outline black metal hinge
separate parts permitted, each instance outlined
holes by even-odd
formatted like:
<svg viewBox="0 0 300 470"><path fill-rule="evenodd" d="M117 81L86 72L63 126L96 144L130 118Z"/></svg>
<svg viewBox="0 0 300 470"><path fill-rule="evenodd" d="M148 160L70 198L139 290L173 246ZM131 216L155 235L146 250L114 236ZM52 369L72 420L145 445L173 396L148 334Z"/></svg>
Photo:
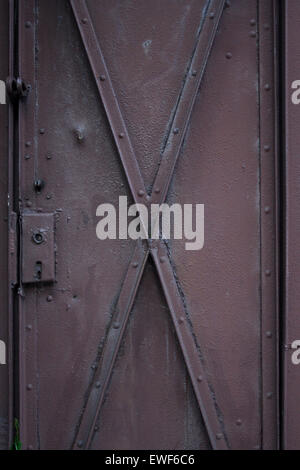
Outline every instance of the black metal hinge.
<svg viewBox="0 0 300 470"><path fill-rule="evenodd" d="M12 102L18 101L20 99L27 97L31 89L31 86L25 83L25 81L21 78L8 77L6 81L6 88L7 94Z"/></svg>

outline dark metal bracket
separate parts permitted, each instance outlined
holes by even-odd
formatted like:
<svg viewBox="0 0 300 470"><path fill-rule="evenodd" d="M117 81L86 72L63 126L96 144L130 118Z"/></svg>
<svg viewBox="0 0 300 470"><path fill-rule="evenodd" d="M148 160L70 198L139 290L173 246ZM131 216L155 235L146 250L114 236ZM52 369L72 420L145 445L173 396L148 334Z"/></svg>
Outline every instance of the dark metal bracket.
<svg viewBox="0 0 300 470"><path fill-rule="evenodd" d="M55 253L54 230L54 213L44 214L46 213L26 213L21 216L21 277L22 283L30 283L55 282Z"/></svg>

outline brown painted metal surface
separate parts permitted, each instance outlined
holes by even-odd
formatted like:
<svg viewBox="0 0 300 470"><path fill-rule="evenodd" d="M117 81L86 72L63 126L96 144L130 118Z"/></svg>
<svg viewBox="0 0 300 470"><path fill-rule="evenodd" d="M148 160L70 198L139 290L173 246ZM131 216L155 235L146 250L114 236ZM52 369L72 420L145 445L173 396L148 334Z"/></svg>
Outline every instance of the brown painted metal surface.
<svg viewBox="0 0 300 470"><path fill-rule="evenodd" d="M8 111L6 105L0 104L0 153L1 151L0 172L1 176L0 183L0 251L1 249L0 277L1 281L0 286L0 303L1 307L0 322L0 340L4 341L7 349L9 332L9 319L7 314L8 308L8 297L7 293L8 289L7 281L8 263L7 259L8 245L8 213L7 204L8 182L7 176L8 172L8 158L4 158L8 153L8 135L7 131L8 121ZM9 394L9 386L8 369L7 365L0 365L0 449L5 449L8 445ZM9 13L8 2L2 0L0 4L1 10L1 14L5 20L0 22L0 79L5 81L9 71Z"/></svg>
<svg viewBox="0 0 300 470"><path fill-rule="evenodd" d="M18 149L10 159L19 161L14 184L20 232L20 265L15 328L18 353L15 411L20 419L21 439L24 449L277 449L279 437L277 255L277 172L276 86L274 61L276 2L249 0L125 0L21 0L17 2L18 34L17 74L29 88L17 105L18 121L9 125L16 129ZM103 202L118 205L120 195L127 195L129 203L205 204L205 244L201 251L185 251L185 240L156 241L102 240L96 238L96 207Z"/></svg>

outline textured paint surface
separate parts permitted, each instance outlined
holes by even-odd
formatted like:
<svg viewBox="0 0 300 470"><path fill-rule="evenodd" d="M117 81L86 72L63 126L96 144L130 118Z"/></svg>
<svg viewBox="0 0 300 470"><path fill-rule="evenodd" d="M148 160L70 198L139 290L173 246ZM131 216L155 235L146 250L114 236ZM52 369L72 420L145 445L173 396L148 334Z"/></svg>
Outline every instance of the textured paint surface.
<svg viewBox="0 0 300 470"><path fill-rule="evenodd" d="M0 340L5 341L8 345L8 321L7 272L8 268L7 261L8 244L7 239L8 226L7 221L7 204L8 182L7 176L8 172L8 137L7 133L8 117L8 106L0 104L0 152L1 156L0 163L0 246L1 253L0 256L0 276L1 280L0 287L0 303L1 307L0 316ZM0 449L7 449L8 441L8 431L7 427L8 423L8 369L7 365L0 365ZM2 18L0 22L0 79L5 81L8 74L8 26L9 22L8 1L1 0L0 5Z"/></svg>
<svg viewBox="0 0 300 470"><path fill-rule="evenodd" d="M20 299L20 353L19 358L21 439L25 448L54 449L83 448L87 442L77 441L78 431L85 418L94 426L89 432L88 446L94 449L204 449L223 445L235 449L253 449L276 446L276 429L262 412L264 375L261 357L264 353L273 378L276 362L274 350L263 350L262 323L275 318L274 285L265 289L262 246L272 242L274 230L264 230L262 200L267 197L269 206L275 203L275 193L263 176L261 115L270 105L263 107L261 74L272 72L269 62L259 62L261 47L258 36L262 15L255 0L234 0L224 9L175 168L166 202L205 204L205 246L200 252L184 251L184 241L173 241L162 247L138 250L133 240L97 240L95 231L97 205L107 202L117 206L119 195L127 195L133 201L113 135L126 141L128 132L147 191L151 194L154 178L165 165L164 154L174 144L166 145L169 132L175 140L171 122L186 96L184 84L198 78L200 71L189 69L204 23L204 41L208 41L216 16L211 7L222 3L217 1L177 0L173 2L149 1L88 0L85 4L104 57L127 133L110 127L107 111L101 101L85 48L92 35L81 36L69 1L28 0L19 4L20 75L33 89L20 106L20 213L55 213L55 282L36 285L23 284ZM120 328L115 319L121 318L126 295L123 288L142 272L144 259L147 260L129 317L104 395L102 406L97 412L97 379L107 365L103 360ZM207 428L214 416L208 407L212 402L223 433L210 436ZM265 15L269 21L272 36L272 1L268 0ZM274 418L277 398L275 390L267 416ZM39 192L34 190L34 182L42 179L45 187ZM98 75L102 94L109 78ZM78 17L80 28L89 27L87 18ZM194 375L200 361L205 377ZM268 154L270 168L275 165L274 151ZM268 139L275 139L271 120ZM208 383L209 397L200 390ZM204 395L204 403L202 417L199 406ZM270 437L268 444L263 439L264 432ZM128 299L136 294L128 289ZM272 259L267 269L275 268ZM176 314L183 311L178 323ZM272 57L271 48L265 57ZM216 429L214 421L209 432ZM184 105L179 118L185 114Z"/></svg>

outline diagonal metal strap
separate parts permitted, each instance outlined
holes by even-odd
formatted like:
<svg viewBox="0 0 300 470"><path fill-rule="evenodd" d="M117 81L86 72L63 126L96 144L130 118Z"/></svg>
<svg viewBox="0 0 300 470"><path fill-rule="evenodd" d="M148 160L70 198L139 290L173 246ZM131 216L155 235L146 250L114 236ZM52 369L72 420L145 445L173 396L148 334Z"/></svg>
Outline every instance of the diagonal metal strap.
<svg viewBox="0 0 300 470"><path fill-rule="evenodd" d="M150 242L148 249L139 241L122 287L112 325L108 333L100 365L91 386L74 443L79 448L89 448L93 436L96 419L102 404L129 315L151 247L151 253L155 262L172 317L183 354L208 433L211 444L214 449L227 449L225 434L222 430L214 398L204 374L203 367L192 330L192 324L186 315L166 248L162 241L155 241L155 245ZM147 204L158 201L162 202L165 198L188 124L198 90L224 5L224 0L211 0L209 16L207 11L202 23L203 41L198 40L189 70L174 117L173 124L182 123L182 129L174 128L173 135L179 137L177 141L172 139L172 128L167 145L155 182L153 198L147 197L145 187L121 112L97 38L84 0L70 0L81 34L116 143L127 178L135 201ZM190 77L195 77L194 67L200 65L198 78L190 82ZM132 274L131 268L136 269L136 275ZM102 87L100 82L106 83L108 87ZM165 254L158 258L158 252ZM182 323L183 328L178 327Z"/></svg>
<svg viewBox="0 0 300 470"><path fill-rule="evenodd" d="M179 153L183 143L199 88L204 75L205 69L225 4L225 0L212 0L200 25L198 36L191 62L188 68L187 75L182 88L167 141L167 142L153 186L155 192L152 192L151 203L160 203L165 200L170 183Z"/></svg>

